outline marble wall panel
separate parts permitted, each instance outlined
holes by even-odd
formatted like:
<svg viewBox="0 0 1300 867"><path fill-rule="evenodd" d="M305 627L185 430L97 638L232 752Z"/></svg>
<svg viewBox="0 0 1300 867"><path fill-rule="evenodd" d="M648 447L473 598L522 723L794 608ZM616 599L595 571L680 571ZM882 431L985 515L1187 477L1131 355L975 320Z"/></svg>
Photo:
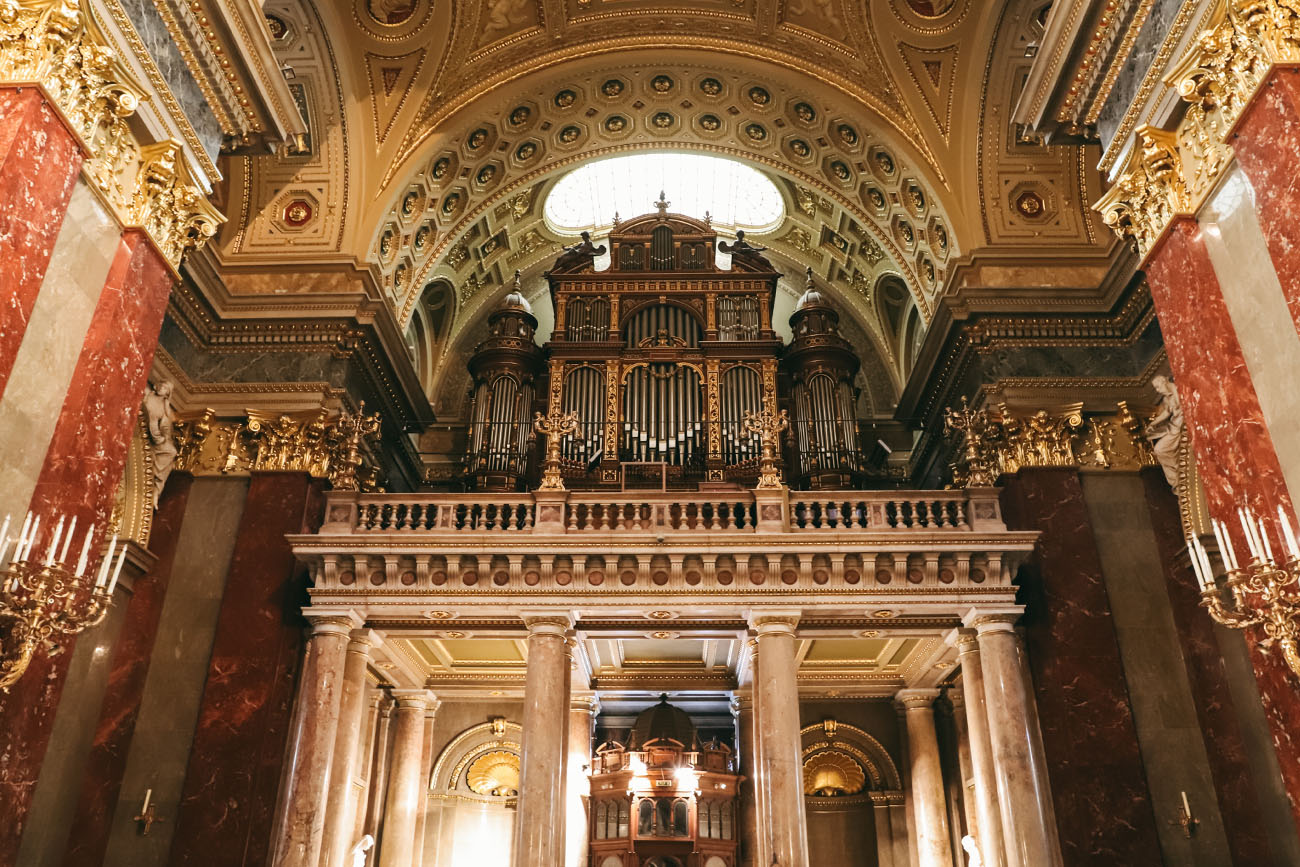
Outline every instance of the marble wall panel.
<svg viewBox="0 0 1300 867"><path fill-rule="evenodd" d="M1143 78L1150 68L1182 5L1181 0L1156 0L1152 4L1148 17L1142 26L1102 108L1096 125L1104 148L1109 146L1127 109L1137 95Z"/></svg>
<svg viewBox="0 0 1300 867"><path fill-rule="evenodd" d="M192 126L209 157L215 161L218 157L223 136L220 124L184 60L157 8L147 0L124 0L121 4L149 54L154 61L169 89Z"/></svg>
<svg viewBox="0 0 1300 867"><path fill-rule="evenodd" d="M136 661L139 646L115 660L114 689L104 707L78 813L84 832L73 836L64 864L113 867L166 867L177 822L181 793L223 593L248 487L248 479L199 478L193 481L181 521L156 633L144 672ZM132 818L137 815L146 791L150 789L160 821L147 836L140 835ZM142 640L145 636L147 608L138 612ZM131 694L140 689L138 710L134 708ZM161 512L157 519L173 520ZM156 525L154 534L167 530Z"/></svg>
<svg viewBox="0 0 1300 867"><path fill-rule="evenodd" d="M1132 705L1141 756L1158 821L1155 825L1166 864L1209 867L1233 862L1223 818L1219 812L1214 779L1191 688L1186 675L1178 629L1173 616L1162 558L1149 512L1143 480L1135 473L1106 472L1082 475L1083 490L1098 549ZM1176 823L1185 791L1200 823L1193 839L1187 838Z"/></svg>
<svg viewBox="0 0 1300 867"><path fill-rule="evenodd" d="M837 807L830 803L821 804L810 798L807 813L810 864L843 867L876 867L879 859L873 808L870 802L849 806ZM829 802L838 799L820 799Z"/></svg>
<svg viewBox="0 0 1300 867"><path fill-rule="evenodd" d="M1098 550L1077 470L1066 468L1028 468L1008 479L1001 500L1009 528L1041 530L1044 537L1018 575L1019 601L1027 607L1022 621L1065 865L1161 863L1161 853L1126 681Z"/></svg>
<svg viewBox="0 0 1300 867"><path fill-rule="evenodd" d="M1200 592L1186 556L1177 502L1160 469L1152 467L1141 471L1146 505L1159 554L1180 649L1193 699L1232 859L1235 864L1300 863L1300 844L1254 677L1246 645L1240 632L1216 625L1200 604Z"/></svg>
<svg viewBox="0 0 1300 867"><path fill-rule="evenodd" d="M5 460L0 462L0 489L8 502L7 511L23 510L35 486L101 292L121 239L120 227L84 181L78 180L73 188L66 214L50 259L43 288L32 309L25 337L15 355L9 381L0 400L0 442L5 443Z"/></svg>
<svg viewBox="0 0 1300 867"><path fill-rule="evenodd" d="M254 867L266 863L295 687L306 633L300 608L307 602L305 569L295 560L284 534L312 532L319 525L323 503L321 482L300 473L255 473L251 479L223 597L168 864Z"/></svg>
<svg viewBox="0 0 1300 867"><path fill-rule="evenodd" d="M1239 120L1232 142L1233 152L1254 193L1254 204L1265 242L1278 276L1294 326L1300 329L1300 222L1294 218L1300 211L1300 181L1297 177L1294 155L1300 153L1300 71L1293 68L1276 68Z"/></svg>
<svg viewBox="0 0 1300 867"><path fill-rule="evenodd" d="M108 692L101 706L97 706L91 726L92 739L84 769L71 788L72 806L65 828L76 827L77 833L64 840L58 851L58 860L49 863L95 865L103 860L127 762L128 751L137 722L168 583L171 575L193 479L188 473L172 472L155 513L149 548L156 559L152 568L134 583L131 603L125 614L126 632L106 662L111 663L107 675Z"/></svg>
<svg viewBox="0 0 1300 867"><path fill-rule="evenodd" d="M1165 336L1167 351L1183 405L1185 417L1212 514L1227 521L1241 552L1245 546L1233 517L1239 505L1249 505L1261 514L1273 514L1279 503L1293 517L1295 513L1285 478L1240 344L1200 228L1191 219L1180 219L1171 226L1161 243L1149 254L1145 267ZM1277 654L1258 647L1255 632L1247 631L1256 677L1296 822L1300 824L1300 763L1293 760L1300 750L1300 697L1295 676ZM1296 428L1294 417L1283 424Z"/></svg>
<svg viewBox="0 0 1300 867"><path fill-rule="evenodd" d="M37 88L0 87L0 286L5 287L5 296L0 301L0 392L2 396L46 272L82 162L80 147Z"/></svg>

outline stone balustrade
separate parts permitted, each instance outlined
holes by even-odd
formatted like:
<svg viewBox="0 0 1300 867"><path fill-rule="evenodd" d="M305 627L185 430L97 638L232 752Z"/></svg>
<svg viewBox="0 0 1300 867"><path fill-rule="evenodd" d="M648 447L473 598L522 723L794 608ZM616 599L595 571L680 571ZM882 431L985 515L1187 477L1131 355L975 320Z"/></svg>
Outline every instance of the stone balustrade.
<svg viewBox="0 0 1300 867"><path fill-rule="evenodd" d="M675 492L539 492L520 494L328 494L325 523L317 535L291 538L296 551L312 568L314 605L331 597L436 595L499 597L639 593L728 595L809 593L839 595L871 594L1012 596L1015 567L1032 549L1037 534L1006 530L994 488L954 491L702 492L694 497Z"/></svg>

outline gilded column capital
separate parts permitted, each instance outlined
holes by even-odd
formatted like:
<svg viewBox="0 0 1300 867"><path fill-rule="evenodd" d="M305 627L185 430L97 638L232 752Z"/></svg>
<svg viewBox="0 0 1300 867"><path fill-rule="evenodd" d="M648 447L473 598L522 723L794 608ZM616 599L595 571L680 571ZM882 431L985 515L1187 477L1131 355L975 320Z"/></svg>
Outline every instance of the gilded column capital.
<svg viewBox="0 0 1300 867"><path fill-rule="evenodd" d="M577 694L571 695L570 702L570 708L571 712L585 712L594 717L599 714L601 706L599 696L594 693L589 694Z"/></svg>
<svg viewBox="0 0 1300 867"><path fill-rule="evenodd" d="M945 643L957 649L959 656L978 652L977 631L972 628L954 628L944 636Z"/></svg>
<svg viewBox="0 0 1300 867"><path fill-rule="evenodd" d="M971 608L963 617L963 624L969 629L975 630L978 636L997 631L1014 632L1015 625L1023 614L1024 606L1013 606L978 608Z"/></svg>
<svg viewBox="0 0 1300 867"><path fill-rule="evenodd" d="M384 633L368 628L356 628L349 633L350 644L349 649L356 648L358 652L369 654L371 650L381 647L384 642Z"/></svg>
<svg viewBox="0 0 1300 867"><path fill-rule="evenodd" d="M1176 216L1193 213L1193 204L1184 173L1183 162L1176 133L1145 124L1135 132L1136 138L1123 171L1113 186L1093 207L1101 213L1106 224L1120 236L1132 238L1137 244L1139 255L1146 256Z"/></svg>
<svg viewBox="0 0 1300 867"><path fill-rule="evenodd" d="M751 629L755 630L759 639L769 635L787 634L793 636L800 619L801 613L798 609L783 609L779 610L767 610L753 611L749 614L748 623Z"/></svg>
<svg viewBox="0 0 1300 867"><path fill-rule="evenodd" d="M528 629L530 635L541 635L557 637L567 642L568 632L573 628L574 619L571 613L563 611L539 611L531 612L520 612L520 618Z"/></svg>
<svg viewBox="0 0 1300 867"><path fill-rule="evenodd" d="M393 701L395 709L411 709L421 711L427 711L431 704L436 709L440 704L433 692L426 689L390 689L389 694Z"/></svg>
<svg viewBox="0 0 1300 867"><path fill-rule="evenodd" d="M312 635L332 635L349 638L352 632L362 626L364 619L360 614L351 609L307 609L302 613L311 626Z"/></svg>
<svg viewBox="0 0 1300 867"><path fill-rule="evenodd" d="M940 690L933 688L906 688L898 691L895 695L896 702L908 711L932 709L935 700L940 696Z"/></svg>

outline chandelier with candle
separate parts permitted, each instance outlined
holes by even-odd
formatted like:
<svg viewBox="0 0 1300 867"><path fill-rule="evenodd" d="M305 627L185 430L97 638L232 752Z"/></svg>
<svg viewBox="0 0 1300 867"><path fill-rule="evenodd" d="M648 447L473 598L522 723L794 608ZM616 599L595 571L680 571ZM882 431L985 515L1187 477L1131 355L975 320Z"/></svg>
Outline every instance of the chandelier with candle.
<svg viewBox="0 0 1300 867"><path fill-rule="evenodd" d="M1225 568L1220 586L1204 546L1194 535L1188 539L1192 560L1202 595L1202 604L1219 624L1240 629L1260 627L1265 635L1264 646L1277 648L1293 672L1300 677L1300 547L1295 533L1279 505L1277 515L1282 557L1276 559L1264 521L1245 508L1239 509L1238 515L1249 550L1250 561L1243 565L1238 559L1226 526L1215 519L1211 522Z"/></svg>
<svg viewBox="0 0 1300 867"><path fill-rule="evenodd" d="M41 518L28 514L16 539L9 536L10 520L7 516L0 530L0 691L6 692L26 671L38 649L57 634L73 635L104 621L126 554L126 545L122 543L115 567L110 568L118 543L115 535L92 580L87 567L95 526L86 530L75 567L67 559L76 529L76 518L61 517L52 533L41 540Z"/></svg>

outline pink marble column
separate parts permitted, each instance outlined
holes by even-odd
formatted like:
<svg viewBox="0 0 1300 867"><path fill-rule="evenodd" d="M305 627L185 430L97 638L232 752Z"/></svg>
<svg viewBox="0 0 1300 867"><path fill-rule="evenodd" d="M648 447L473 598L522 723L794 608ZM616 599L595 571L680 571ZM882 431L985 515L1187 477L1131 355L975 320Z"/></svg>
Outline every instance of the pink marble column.
<svg viewBox="0 0 1300 867"><path fill-rule="evenodd" d="M760 824L766 824L771 853L763 855L784 867L810 867L803 787L799 703L795 646L795 631L799 618L798 611L771 611L751 613L750 626L757 634L756 655L759 663L756 684L760 711L759 750L765 784Z"/></svg>
<svg viewBox="0 0 1300 867"><path fill-rule="evenodd" d="M953 836L959 841L963 835L969 835L977 841L979 840L978 815L968 726L963 688L947 690L946 695L952 707L952 717L955 736L958 768L958 778L962 818L965 822L964 831L962 824L954 819ZM956 816L956 804L952 815ZM960 851L959 845L955 851Z"/></svg>
<svg viewBox="0 0 1300 867"><path fill-rule="evenodd" d="M1062 858L1038 718L1022 642L1014 626L1020 615L1019 610L982 611L974 608L964 618L965 626L976 629L984 679L986 704L1007 863L1008 867L1062 867Z"/></svg>
<svg viewBox="0 0 1300 867"><path fill-rule="evenodd" d="M377 632L369 629L357 629L351 633L344 662L339 707L339 718L334 747L334 762L330 772L325 821L325 838L322 861L323 867L350 867L346 857L356 842L354 836L357 808L356 788L354 782L359 767L363 724L367 710L366 673L372 650L383 641Z"/></svg>
<svg viewBox="0 0 1300 867"><path fill-rule="evenodd" d="M421 771L426 712L436 700L428 690L391 690L394 702L392 747L379 855L379 867L413 867L418 813L426 800Z"/></svg>
<svg viewBox="0 0 1300 867"><path fill-rule="evenodd" d="M955 643L958 649L962 675L963 701L970 751L970 758L974 787L976 838L985 867L1005 867L1005 853L1002 835L1002 825L989 729L984 678L979 652L977 636L974 630L955 630L950 639Z"/></svg>
<svg viewBox="0 0 1300 867"><path fill-rule="evenodd" d="M417 866L423 864L428 814L428 795L434 756L435 719L440 702L430 702L425 711L420 771L420 790L418 798L417 818L412 863Z"/></svg>
<svg viewBox="0 0 1300 867"><path fill-rule="evenodd" d="M379 841L389 772L389 762L393 717L395 706L391 696L381 693L372 745L371 770L367 782L367 804L365 809L363 831Z"/></svg>
<svg viewBox="0 0 1300 867"><path fill-rule="evenodd" d="M5 287L0 303L0 396L3 394L47 268L83 159L79 144L37 87L0 87L0 287Z"/></svg>
<svg viewBox="0 0 1300 867"><path fill-rule="evenodd" d="M740 867L754 867L758 864L757 855L759 833L756 797L759 788L758 773L758 764L755 723L755 709L752 690L737 692L732 701L732 711L736 721L736 752L740 760L740 772L744 779L740 785L738 827Z"/></svg>
<svg viewBox="0 0 1300 867"><path fill-rule="evenodd" d="M135 422L174 275L143 232L131 230L123 234L92 318L67 393L51 395L62 407L28 507L41 515L64 514L77 516L79 526L105 526L124 467L127 443ZM35 784L44 757L75 639L61 639L59 654L38 653L24 676L0 702L0 812L7 820L0 823L0 864L15 859ZM24 512L23 503L11 505L14 512Z"/></svg>
<svg viewBox="0 0 1300 867"><path fill-rule="evenodd" d="M1272 70L1237 123L1231 143L1234 154L1255 192L1254 206L1295 327L1300 331L1300 228L1295 215L1300 212L1300 189L1296 185L1294 155L1300 152L1300 71L1293 67L1277 67Z"/></svg>
<svg viewBox="0 0 1300 867"><path fill-rule="evenodd" d="M570 701L566 795L568 817L566 832L566 867L587 867L589 846L589 803L590 789L589 774L591 766L593 745L592 740L595 718L599 710L599 699L593 692L573 696Z"/></svg>
<svg viewBox="0 0 1300 867"><path fill-rule="evenodd" d="M318 867L325 839L326 806L338 728L349 632L361 625L361 618L353 612L318 613L307 610L306 615L311 623L311 635L305 647L289 734L271 863L277 867Z"/></svg>
<svg viewBox="0 0 1300 867"><path fill-rule="evenodd" d="M905 711L911 774L910 783L913 798L919 861L919 867L950 867L952 861L942 769L940 763L933 704L940 692L936 689L904 689L895 696Z"/></svg>
<svg viewBox="0 0 1300 867"><path fill-rule="evenodd" d="M524 702L521 712L523 722L521 778L515 829L514 867L564 864L565 855L565 746L570 698L567 688L571 658L567 635L573 622L565 613L524 613L523 618L529 630L527 667Z"/></svg>
<svg viewBox="0 0 1300 867"><path fill-rule="evenodd" d="M381 704L387 702L387 698L382 689L366 689L366 703L358 763L359 774L363 782L361 789L356 793L352 821L352 840L359 840L368 832L366 823L369 816L371 799L377 768L375 759L376 741L379 737L380 715ZM387 713L384 717L386 727Z"/></svg>

